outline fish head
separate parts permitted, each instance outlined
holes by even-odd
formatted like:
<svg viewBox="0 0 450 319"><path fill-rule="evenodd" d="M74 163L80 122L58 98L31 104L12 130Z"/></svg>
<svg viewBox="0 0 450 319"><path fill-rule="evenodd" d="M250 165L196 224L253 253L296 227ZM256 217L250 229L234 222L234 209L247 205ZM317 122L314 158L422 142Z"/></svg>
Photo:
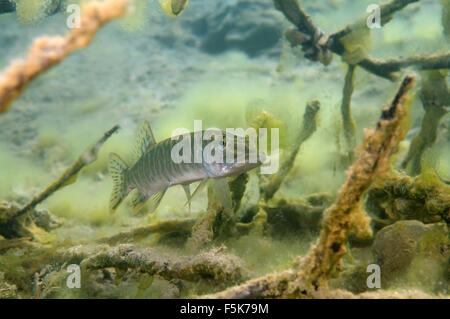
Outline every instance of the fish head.
<svg viewBox="0 0 450 319"><path fill-rule="evenodd" d="M222 136L217 138L214 150L218 152L218 156L213 156L204 150L204 165L210 174L216 177L225 177L238 175L248 171L261 165L264 160L264 154L258 154L257 141L256 135L254 136L221 131Z"/></svg>

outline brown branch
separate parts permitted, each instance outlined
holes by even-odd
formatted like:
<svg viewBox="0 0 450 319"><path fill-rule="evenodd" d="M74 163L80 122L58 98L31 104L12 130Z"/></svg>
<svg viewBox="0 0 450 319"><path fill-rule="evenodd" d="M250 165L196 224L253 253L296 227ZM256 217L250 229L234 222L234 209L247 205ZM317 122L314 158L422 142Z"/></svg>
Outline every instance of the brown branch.
<svg viewBox="0 0 450 319"><path fill-rule="evenodd" d="M299 151L301 146L316 130L316 116L320 108L320 101L316 100L312 100L307 103L303 118L303 125L296 140L295 144L292 148L292 150L282 164L278 173L270 176L268 180L261 183L260 190L263 198L266 201L270 200L278 190L285 178L293 167L295 159ZM260 179L263 179L262 175Z"/></svg>
<svg viewBox="0 0 450 319"><path fill-rule="evenodd" d="M10 105L23 91L28 84L32 80L41 73L49 69L59 63L69 54L78 49L85 47L89 44L100 27L106 23L125 14L129 0L108 0L103 2L99 1L92 1L83 6L80 28L75 28L65 37L58 36L52 37L41 37L36 39L32 45L27 58L21 61L15 61L5 70L0 78L0 113L6 111Z"/></svg>
<svg viewBox="0 0 450 319"><path fill-rule="evenodd" d="M350 164L354 159L354 155L353 151L356 145L356 138L355 136L356 126L351 114L351 98L353 93L354 85L354 80L355 66L350 64L349 63L343 90L343 94L341 106L341 112L343 124L344 134L346 142L346 149L347 151L346 158Z"/></svg>
<svg viewBox="0 0 450 319"><path fill-rule="evenodd" d="M247 274L241 260L234 255L223 252L224 247L215 248L199 254L195 256L176 256L162 252L153 248L145 248L141 249L129 244L124 244L113 248L107 246L103 247L96 247L94 255L84 252L76 252L75 254L81 254L78 258L82 258L81 267L87 270L93 270L113 267L125 270L129 268L136 269L143 273L151 275L157 275L168 280L175 278L190 281L196 281L200 279L213 280L218 283L229 282L237 282L247 278ZM72 261L74 257L69 252L64 255Z"/></svg>
<svg viewBox="0 0 450 319"><path fill-rule="evenodd" d="M442 75L438 72L429 71L422 77L422 86L420 92L420 98L422 102L425 114L422 120L420 132L412 141L407 155L405 159L402 163L402 168L408 168L408 172L412 175L418 175L421 171L421 162L422 156L425 150L433 146L437 139L438 135L439 122L447 112L446 107L450 106L450 91L447 85L446 75Z"/></svg>
<svg viewBox="0 0 450 319"><path fill-rule="evenodd" d="M98 152L107 139L119 129L118 124L105 133L96 143L87 149L83 153L70 168L69 168L56 180L37 196L27 203L24 207L19 209L18 205L8 204L9 203L0 205L0 233L7 238L21 237L30 236L29 231L24 228L23 223L18 219L30 211L60 188L69 183L74 179L82 168L90 164L96 160Z"/></svg>
<svg viewBox="0 0 450 319"><path fill-rule="evenodd" d="M363 144L358 150L358 156L354 164L349 168L345 182L341 187L337 199L333 205L325 211L325 221L318 242L303 259L299 257L294 268L280 273L268 275L251 280L243 284L218 293L206 296L210 298L253 298L257 297L270 298L276 297L323 298L331 291L326 287L327 280L346 251L345 244L350 231L356 227L360 234L362 229L369 231L368 224L369 218L363 214L360 208L360 201L362 196L376 178L382 178L389 167L389 157L396 149L398 144L404 137L405 133L402 127L402 122L406 115L406 109L404 105L407 101L406 93L412 86L415 79L411 76L406 76L389 108L384 109L375 129L366 132Z"/></svg>
<svg viewBox="0 0 450 319"><path fill-rule="evenodd" d="M344 37L357 30L362 28L366 28L365 19L359 19L356 23L349 25L342 29L330 35L324 33L302 9L297 0L274 0L275 6L278 10L282 11L288 20L295 25L295 29L290 29L286 31L286 37L292 46L301 45L302 49L305 53L305 57L313 61L319 61L327 66L331 61L331 52L341 56L346 53L346 49L340 40ZM450 67L450 53L447 52L439 55L429 56L412 56L404 59L378 60L368 56L361 59L357 64L369 72L381 77L393 80L398 78L397 72L406 67L413 66L423 69L444 69ZM419 0L393 0L380 6L381 24L384 25L392 19L394 13Z"/></svg>

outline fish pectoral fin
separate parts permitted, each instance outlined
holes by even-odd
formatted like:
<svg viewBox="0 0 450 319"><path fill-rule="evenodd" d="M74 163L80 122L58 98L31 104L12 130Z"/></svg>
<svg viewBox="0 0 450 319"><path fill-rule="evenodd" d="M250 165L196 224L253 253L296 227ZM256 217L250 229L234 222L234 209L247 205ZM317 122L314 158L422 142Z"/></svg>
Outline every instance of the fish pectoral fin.
<svg viewBox="0 0 450 319"><path fill-rule="evenodd" d="M231 209L232 207L232 203L231 192L227 181L226 178L222 178L218 179L213 179L212 182L212 186L214 194L214 195L221 205L225 208Z"/></svg>
<svg viewBox="0 0 450 319"><path fill-rule="evenodd" d="M153 195L150 196L149 200L149 204L148 213L150 213L154 212L159 205L167 189L166 187L164 190L153 194Z"/></svg>
<svg viewBox="0 0 450 319"><path fill-rule="evenodd" d="M207 183L208 179L209 178L206 178L202 180L201 181L190 197L188 197L188 200L185 205L189 205L190 208L192 198L202 191ZM186 192L186 189L185 190Z"/></svg>
<svg viewBox="0 0 450 319"><path fill-rule="evenodd" d="M139 190L135 189L131 195L130 206L132 209L134 214L136 214L142 209L149 198L150 197L140 192Z"/></svg>

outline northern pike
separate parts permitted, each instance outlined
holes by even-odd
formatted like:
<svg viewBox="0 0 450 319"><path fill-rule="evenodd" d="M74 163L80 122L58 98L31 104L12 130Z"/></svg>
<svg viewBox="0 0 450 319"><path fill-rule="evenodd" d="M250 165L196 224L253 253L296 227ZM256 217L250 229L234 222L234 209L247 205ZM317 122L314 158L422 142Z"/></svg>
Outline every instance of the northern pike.
<svg viewBox="0 0 450 319"><path fill-rule="evenodd" d="M121 203L132 190L131 206L136 213L149 201L149 212L154 211L158 206L167 189L175 185L182 185L185 190L189 205L192 198L205 184L209 179L222 180L218 191L227 192L224 196L230 198L227 182L224 178L241 174L261 165L261 161L252 159L256 159L256 149L250 148L247 140L231 133L218 130L216 134L221 136L216 143L217 150L222 151L223 156L219 161L217 157L211 157L212 152L204 152L200 161L195 162L195 143L191 142L200 137L202 151L212 142L203 138L205 131L198 131L184 134L169 138L157 143L148 122L144 121L137 130L135 153L135 163L130 166L115 153L109 153L108 168L113 180L113 188L110 200L110 213L114 213ZM174 147L184 139L191 140L189 160L180 162L173 159L172 151ZM202 181L191 196L189 187L190 183ZM233 148L234 157L231 161L226 158L227 149Z"/></svg>

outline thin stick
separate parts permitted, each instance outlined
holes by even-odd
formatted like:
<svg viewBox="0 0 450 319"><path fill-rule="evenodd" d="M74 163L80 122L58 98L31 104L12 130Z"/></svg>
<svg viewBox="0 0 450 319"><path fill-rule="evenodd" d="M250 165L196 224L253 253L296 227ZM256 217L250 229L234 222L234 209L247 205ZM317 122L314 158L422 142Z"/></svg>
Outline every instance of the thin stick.
<svg viewBox="0 0 450 319"><path fill-rule="evenodd" d="M76 50L87 46L91 41L98 30L106 23L125 14L130 0L107 0L103 2L99 1L92 1L83 6L80 28L75 28L65 37L58 36L52 37L41 37L36 39L32 45L27 58L21 61L15 61L5 70L0 78L0 113L6 111L10 105L23 91L28 84L32 80L41 73L51 68L60 62L68 55Z"/></svg>
<svg viewBox="0 0 450 319"><path fill-rule="evenodd" d="M69 168L55 181L51 184L43 191L39 195L35 197L29 202L21 209L15 214L15 218L19 217L27 212L43 201L60 188L65 184L72 178L77 175L80 170L84 167L90 164L96 160L98 152L102 146L110 136L116 132L120 127L116 125L104 133L103 137L98 140L94 145L85 150L83 154L79 157L73 165Z"/></svg>
<svg viewBox="0 0 450 319"><path fill-rule="evenodd" d="M209 298L302 298L322 298L331 292L325 285L335 267L346 251L345 244L348 235L353 227L361 228L368 227L368 217L364 215L359 206L362 195L371 185L375 178L382 178L389 168L389 157L396 149L399 143L404 137L405 133L402 127L402 122L406 115L406 109L404 105L407 101L406 93L410 90L415 80L414 76L406 76L390 106L383 111L375 129L366 132L363 145L359 148L358 157L347 173L347 177L339 192L338 197L334 204L325 211L325 221L318 242L308 253L305 258L299 257L295 267L281 272L257 278L215 294L203 296Z"/></svg>
<svg viewBox="0 0 450 319"><path fill-rule="evenodd" d="M356 140L355 136L356 126L351 113L351 99L354 88L354 81L355 65L349 64L347 72L345 77L345 81L343 91L343 95L341 107L341 112L343 124L344 134L346 142L347 156L350 164L354 159L354 155L353 151L356 145Z"/></svg>

